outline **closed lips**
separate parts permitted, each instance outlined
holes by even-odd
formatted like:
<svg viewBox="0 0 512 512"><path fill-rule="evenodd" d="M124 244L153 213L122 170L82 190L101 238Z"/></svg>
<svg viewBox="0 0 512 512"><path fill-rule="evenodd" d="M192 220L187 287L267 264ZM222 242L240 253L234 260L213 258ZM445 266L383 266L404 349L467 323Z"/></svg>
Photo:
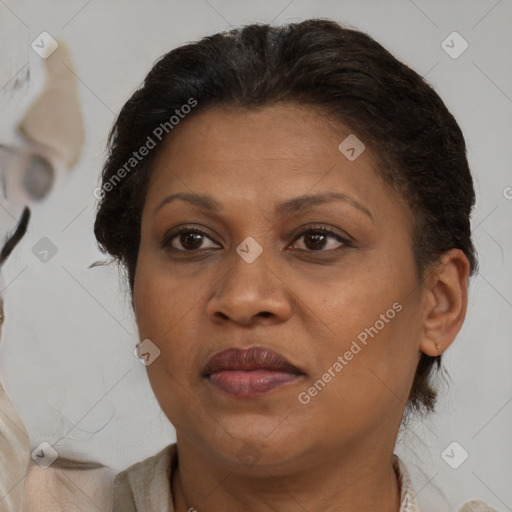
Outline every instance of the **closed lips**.
<svg viewBox="0 0 512 512"><path fill-rule="evenodd" d="M203 371L203 376L207 376L220 371L236 370L240 371L267 370L291 373L299 375L305 374L281 355L269 349L258 347L253 347L248 349L242 349L234 348L221 351L210 358Z"/></svg>
<svg viewBox="0 0 512 512"><path fill-rule="evenodd" d="M209 361L203 371L203 376L208 384L224 396L229 396L236 399L246 399L257 398L296 382L305 374L281 355L269 349L262 347L254 347L244 350L236 348L228 349L215 354Z"/></svg>

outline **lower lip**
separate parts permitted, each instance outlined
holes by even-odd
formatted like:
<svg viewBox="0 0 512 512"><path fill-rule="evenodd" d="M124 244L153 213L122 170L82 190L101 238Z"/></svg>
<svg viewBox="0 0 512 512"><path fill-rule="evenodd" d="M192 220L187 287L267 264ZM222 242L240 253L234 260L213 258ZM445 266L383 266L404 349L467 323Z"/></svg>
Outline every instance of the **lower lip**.
<svg viewBox="0 0 512 512"><path fill-rule="evenodd" d="M226 393L239 397L249 397L260 396L295 380L301 376L301 375L278 371L260 369L248 371L238 370L226 370L217 372L210 375L208 379L214 387Z"/></svg>

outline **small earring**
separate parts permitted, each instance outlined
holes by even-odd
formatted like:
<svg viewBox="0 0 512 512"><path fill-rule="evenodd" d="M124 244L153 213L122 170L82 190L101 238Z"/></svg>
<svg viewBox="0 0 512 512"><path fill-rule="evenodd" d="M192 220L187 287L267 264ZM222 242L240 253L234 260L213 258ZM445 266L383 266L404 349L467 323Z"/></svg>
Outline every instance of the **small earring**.
<svg viewBox="0 0 512 512"><path fill-rule="evenodd" d="M438 351L441 347L442 346L438 343L435 343L435 347Z"/></svg>

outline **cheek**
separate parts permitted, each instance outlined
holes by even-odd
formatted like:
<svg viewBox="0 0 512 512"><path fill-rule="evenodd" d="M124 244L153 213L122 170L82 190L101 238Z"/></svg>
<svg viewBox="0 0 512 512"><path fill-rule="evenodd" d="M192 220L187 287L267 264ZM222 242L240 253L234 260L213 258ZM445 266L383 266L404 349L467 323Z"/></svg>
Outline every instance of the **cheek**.
<svg viewBox="0 0 512 512"><path fill-rule="evenodd" d="M354 337L350 347L344 355L344 359L353 358L344 368L345 383L339 388L339 394L349 398L353 410L364 409L376 418L386 416L394 411L403 409L407 402L419 355L407 307L395 301L396 310L392 308L385 310L382 316L375 318ZM354 356L351 352L358 352Z"/></svg>
<svg viewBox="0 0 512 512"><path fill-rule="evenodd" d="M140 336L146 338L163 341L167 338L169 333L191 309L198 296L193 292L194 287L185 285L169 273L169 269L147 257L142 253L139 258L134 283L134 298L135 314Z"/></svg>
<svg viewBox="0 0 512 512"><path fill-rule="evenodd" d="M328 337L319 336L315 345L316 364L314 373L303 388L302 403L309 402L307 406L321 416L326 411L338 421L358 423L377 420L395 410L405 406L418 360L417 335L417 326L414 314L415 307L410 296L406 305L404 299L407 295L407 283L397 286L398 276L394 280L384 271L352 277L349 281L330 286L322 286L323 294L308 293L310 304L322 305L322 323L328 327ZM379 275L387 277L379 281Z"/></svg>
<svg viewBox="0 0 512 512"><path fill-rule="evenodd" d="M174 278L167 268L161 266L143 256L139 260L135 277L134 294L135 314L140 341L148 339L158 347L160 354L146 369L153 390L163 409L176 400L186 378L190 372L193 359L194 341L198 334L191 331L196 323L193 316L197 315L198 301L205 291L198 290L197 283L186 285L178 279Z"/></svg>
<svg viewBox="0 0 512 512"><path fill-rule="evenodd" d="M312 320L325 335L317 337L318 343L315 349L325 349L326 353L342 353L349 349L352 341L358 339L363 343L373 335L377 333L386 335L400 314L395 310L401 306L392 306L398 302L402 294L397 286L393 286L393 280L388 277L385 282L380 278L386 274L386 269L373 269L366 267L362 270L354 267L342 272L338 278L316 283L299 292L302 296L302 300L308 307Z"/></svg>

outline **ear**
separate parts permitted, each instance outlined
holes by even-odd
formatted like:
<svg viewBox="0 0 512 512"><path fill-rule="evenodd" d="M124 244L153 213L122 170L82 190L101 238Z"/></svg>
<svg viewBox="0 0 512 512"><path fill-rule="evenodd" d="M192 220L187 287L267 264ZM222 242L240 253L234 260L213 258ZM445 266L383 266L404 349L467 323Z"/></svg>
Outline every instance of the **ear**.
<svg viewBox="0 0 512 512"><path fill-rule="evenodd" d="M420 341L419 350L427 355L434 357L442 354L451 344L460 330L466 316L468 296L468 285L470 269L470 264L464 252L459 249L451 249L442 255L440 262L425 280L423 307L423 335Z"/></svg>

